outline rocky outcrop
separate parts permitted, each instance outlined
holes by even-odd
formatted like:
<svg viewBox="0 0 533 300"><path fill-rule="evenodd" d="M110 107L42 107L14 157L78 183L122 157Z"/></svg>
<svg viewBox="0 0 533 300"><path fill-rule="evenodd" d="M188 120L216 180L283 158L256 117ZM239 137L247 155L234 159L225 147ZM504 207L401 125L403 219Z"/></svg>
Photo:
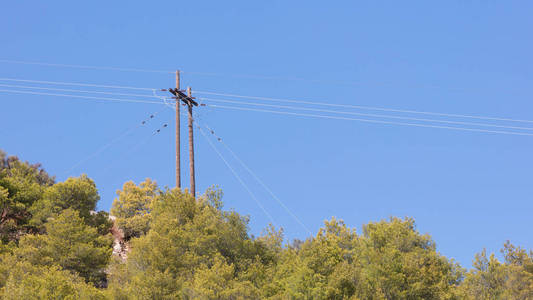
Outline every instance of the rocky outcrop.
<svg viewBox="0 0 533 300"><path fill-rule="evenodd" d="M124 237L124 233L121 229L116 226L115 221L116 217L112 216L109 216L110 220L114 223L110 231L114 239L113 242L113 250L112 255L118 258L123 261L125 261L130 250L129 244L125 241Z"/></svg>

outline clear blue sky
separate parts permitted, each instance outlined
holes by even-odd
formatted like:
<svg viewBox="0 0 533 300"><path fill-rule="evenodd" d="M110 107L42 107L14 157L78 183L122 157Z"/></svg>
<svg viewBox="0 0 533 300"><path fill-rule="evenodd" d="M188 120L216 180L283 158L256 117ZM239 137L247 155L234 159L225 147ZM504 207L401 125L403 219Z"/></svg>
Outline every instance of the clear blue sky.
<svg viewBox="0 0 533 300"><path fill-rule="evenodd" d="M533 120L532 3L528 1L446 1L445 5L426 1L359 2L351 1L171 1L161 2L131 1L124 5L109 1L7 1L0 11L0 59L83 65L184 71L183 82L197 90L403 109ZM496 252L507 239L526 248L533 248L531 229L532 201L533 137L365 123L202 107L196 111L313 232L334 215L361 231L361 224L394 216L414 217L420 232L432 234L439 251L469 267L474 254L484 248ZM151 114L163 110L161 105L86 101L62 97L1 93L0 148L33 162L39 162L60 181L68 177L67 169ZM140 181L149 176L162 185L174 186L173 111L165 109L145 126L136 129L102 153L74 169L70 176L86 173L95 180L101 196L100 209L109 209L117 191L126 180ZM155 88L165 88L174 85L173 74L95 70L0 63L0 77ZM256 235L270 222L199 133L196 137L197 180L199 192L216 183L223 189L225 206L251 216L251 230ZM306 238L306 231L288 214L233 160L229 160L290 238ZM510 126L533 127L531 123L491 122ZM170 125L142 144L164 122ZM183 146L183 169L187 169L187 147ZM0 82L4 84L36 85L32 83ZM188 186L188 173L184 173L184 186ZM219 76L196 73L215 73Z"/></svg>

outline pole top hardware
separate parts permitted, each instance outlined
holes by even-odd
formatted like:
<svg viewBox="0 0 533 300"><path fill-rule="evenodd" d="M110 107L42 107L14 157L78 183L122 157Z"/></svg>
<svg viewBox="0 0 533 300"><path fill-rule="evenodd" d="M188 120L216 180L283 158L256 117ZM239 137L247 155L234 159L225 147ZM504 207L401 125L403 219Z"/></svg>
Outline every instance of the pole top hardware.
<svg viewBox="0 0 533 300"><path fill-rule="evenodd" d="M176 98L176 99L180 99L185 103L188 105L191 104L195 106L198 106L198 103L193 100L197 98L195 97L189 97L186 93L186 92L182 90L169 88L168 91L173 94Z"/></svg>

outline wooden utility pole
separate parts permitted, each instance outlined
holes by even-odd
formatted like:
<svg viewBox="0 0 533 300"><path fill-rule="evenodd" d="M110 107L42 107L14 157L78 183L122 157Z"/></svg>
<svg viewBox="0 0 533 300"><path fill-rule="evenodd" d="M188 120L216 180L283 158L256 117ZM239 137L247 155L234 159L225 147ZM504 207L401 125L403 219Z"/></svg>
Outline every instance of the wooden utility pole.
<svg viewBox="0 0 533 300"><path fill-rule="evenodd" d="M195 197L195 175L194 156L194 152L193 129L193 118L192 111L193 105L192 101L187 101L188 109L188 118L189 140L189 150L190 172L190 191L193 197ZM187 86L187 95L189 99L192 99L192 95L191 88Z"/></svg>
<svg viewBox="0 0 533 300"><path fill-rule="evenodd" d="M192 112L193 106L199 106L192 96L192 92L190 87L187 88L187 94L183 91L179 89L179 70L176 73L176 88L169 88L168 91L174 95L173 99L176 99L176 123L177 121L176 130L176 162L176 172L177 170L176 178L176 182L178 187L180 187L180 182L179 143L179 122L180 118L179 107L182 101L188 107L189 147L190 175L190 186L191 184L190 190L191 194L195 197L195 178L194 155L193 125L193 119Z"/></svg>
<svg viewBox="0 0 533 300"><path fill-rule="evenodd" d="M180 103L180 99L176 99L175 105L176 117L176 186L177 188L181 188L181 173L180 164L181 166L180 157ZM176 72L176 89L179 90L180 88L180 72L178 69Z"/></svg>

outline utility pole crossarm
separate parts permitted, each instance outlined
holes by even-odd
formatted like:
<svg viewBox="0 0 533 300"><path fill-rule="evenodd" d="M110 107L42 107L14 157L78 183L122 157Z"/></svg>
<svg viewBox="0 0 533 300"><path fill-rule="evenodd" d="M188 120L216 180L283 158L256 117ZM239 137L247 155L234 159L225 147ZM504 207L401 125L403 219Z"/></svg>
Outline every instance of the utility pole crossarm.
<svg viewBox="0 0 533 300"><path fill-rule="evenodd" d="M183 101L185 104L189 105L189 103L190 103L195 106L198 106L198 103L193 99L196 99L196 97L191 97L184 93L186 92L182 90L169 88L168 91L173 94L175 99L179 99Z"/></svg>

